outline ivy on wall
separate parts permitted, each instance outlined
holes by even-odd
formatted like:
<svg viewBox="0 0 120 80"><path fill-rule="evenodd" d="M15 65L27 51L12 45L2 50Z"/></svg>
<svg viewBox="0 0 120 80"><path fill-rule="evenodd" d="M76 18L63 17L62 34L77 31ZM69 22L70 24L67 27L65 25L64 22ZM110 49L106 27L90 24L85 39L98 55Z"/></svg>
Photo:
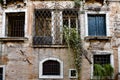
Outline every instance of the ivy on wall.
<svg viewBox="0 0 120 80"><path fill-rule="evenodd" d="M77 29L75 28L70 28L66 26L64 26L63 29L63 35L66 43L68 47L68 49L73 51L75 64L78 74L78 80L80 80L80 74L82 63L82 56L86 56L85 57L89 62L91 65L91 62L86 55L87 53L87 51L83 48L82 43L82 39L81 41L80 35Z"/></svg>

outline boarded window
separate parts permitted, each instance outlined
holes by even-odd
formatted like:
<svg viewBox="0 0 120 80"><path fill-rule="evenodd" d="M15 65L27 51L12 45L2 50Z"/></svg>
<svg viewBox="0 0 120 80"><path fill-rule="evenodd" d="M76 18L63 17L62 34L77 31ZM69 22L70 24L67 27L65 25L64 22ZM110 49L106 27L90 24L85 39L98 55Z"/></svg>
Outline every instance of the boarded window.
<svg viewBox="0 0 120 80"><path fill-rule="evenodd" d="M6 15L8 24L7 25L7 36L10 37L24 37L24 33L25 19L25 13L24 12L21 12L17 13L7 13Z"/></svg>
<svg viewBox="0 0 120 80"><path fill-rule="evenodd" d="M57 61L51 60L49 60L43 63L43 75L60 75L60 63Z"/></svg>
<svg viewBox="0 0 120 80"><path fill-rule="evenodd" d="M89 36L106 36L106 18L104 14L98 15L96 15L88 14L88 32Z"/></svg>

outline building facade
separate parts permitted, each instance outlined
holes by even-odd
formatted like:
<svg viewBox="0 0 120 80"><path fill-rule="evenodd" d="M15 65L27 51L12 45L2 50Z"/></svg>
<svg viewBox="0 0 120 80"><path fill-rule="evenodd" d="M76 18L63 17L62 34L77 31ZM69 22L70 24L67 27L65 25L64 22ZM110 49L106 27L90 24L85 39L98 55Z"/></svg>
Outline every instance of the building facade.
<svg viewBox="0 0 120 80"><path fill-rule="evenodd" d="M78 76L80 76L81 80L89 80L94 78L94 65L99 63L104 64L111 64L114 69L113 80L119 80L120 64L120 0L81 0L76 3L72 0L59 0L55 1L43 0L4 0L1 2L0 13L0 80L76 80ZM82 56L81 71L80 75L76 75L78 74L75 66L74 57L74 53L68 50L68 47L64 43L63 26L67 26L69 28L75 28L80 31L80 35L82 42L83 47L87 52L87 54Z"/></svg>

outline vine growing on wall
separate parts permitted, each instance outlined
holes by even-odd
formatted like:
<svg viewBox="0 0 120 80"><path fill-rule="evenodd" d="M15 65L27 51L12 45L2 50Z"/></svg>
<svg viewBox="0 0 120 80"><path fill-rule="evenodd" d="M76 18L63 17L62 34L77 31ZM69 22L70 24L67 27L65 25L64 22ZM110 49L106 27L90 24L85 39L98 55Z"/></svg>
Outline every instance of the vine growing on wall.
<svg viewBox="0 0 120 80"><path fill-rule="evenodd" d="M79 8L81 5L80 1L82 0L74 0L74 6L75 8Z"/></svg>
<svg viewBox="0 0 120 80"><path fill-rule="evenodd" d="M82 60L82 55L84 55L88 60L90 60L86 57L88 56L85 56L87 53L87 51L85 51L82 45L82 41L80 37L80 35L76 28L70 28L66 26L64 26L63 31L63 35L66 43L70 51L71 50L72 50L74 54L74 58L75 64L78 74L78 80L80 80L80 75Z"/></svg>

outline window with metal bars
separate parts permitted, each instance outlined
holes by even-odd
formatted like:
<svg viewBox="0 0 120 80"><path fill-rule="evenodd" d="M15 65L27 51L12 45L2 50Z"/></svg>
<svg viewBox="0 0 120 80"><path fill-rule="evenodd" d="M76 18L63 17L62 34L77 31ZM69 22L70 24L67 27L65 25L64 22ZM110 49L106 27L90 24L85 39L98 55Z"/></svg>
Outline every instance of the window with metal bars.
<svg viewBox="0 0 120 80"><path fill-rule="evenodd" d="M102 65L106 64L110 64L110 55L94 55L94 64L98 64Z"/></svg>
<svg viewBox="0 0 120 80"><path fill-rule="evenodd" d="M34 45L45 44L51 44L52 43L51 30L51 26L52 28L51 23L51 11L48 9L36 9L35 12L35 29L34 27L35 31L35 36L33 38L33 43Z"/></svg>
<svg viewBox="0 0 120 80"><path fill-rule="evenodd" d="M24 33L25 19L25 13L23 12L19 12L17 13L6 13L6 19L7 17L6 23L7 21L7 25L6 28L7 26L6 31L6 35L9 37L24 37Z"/></svg>
<svg viewBox="0 0 120 80"><path fill-rule="evenodd" d="M63 18L63 27L68 27L69 29L74 28L76 28L77 31L78 27L78 11L73 9L67 9L63 10L63 14L62 12ZM65 39L63 34L63 42L65 42Z"/></svg>
<svg viewBox="0 0 120 80"><path fill-rule="evenodd" d="M43 64L43 75L60 75L60 63L57 61L51 60L47 60L49 61L45 61Z"/></svg>
<svg viewBox="0 0 120 80"><path fill-rule="evenodd" d="M56 44L63 44L62 41L63 41L62 38L63 40L62 31L62 26L66 26L70 28L76 28L77 30L78 26L78 14L77 10L73 9L58 10L44 9L35 9L35 21L34 19L35 23L34 28L35 31L33 39L33 45L41 45Z"/></svg>
<svg viewBox="0 0 120 80"><path fill-rule="evenodd" d="M106 15L104 14L88 14L88 35L91 36L106 36Z"/></svg>
<svg viewBox="0 0 120 80"><path fill-rule="evenodd" d="M70 28L78 28L78 11L77 11L73 9L65 9L63 12L63 26L66 26Z"/></svg>

